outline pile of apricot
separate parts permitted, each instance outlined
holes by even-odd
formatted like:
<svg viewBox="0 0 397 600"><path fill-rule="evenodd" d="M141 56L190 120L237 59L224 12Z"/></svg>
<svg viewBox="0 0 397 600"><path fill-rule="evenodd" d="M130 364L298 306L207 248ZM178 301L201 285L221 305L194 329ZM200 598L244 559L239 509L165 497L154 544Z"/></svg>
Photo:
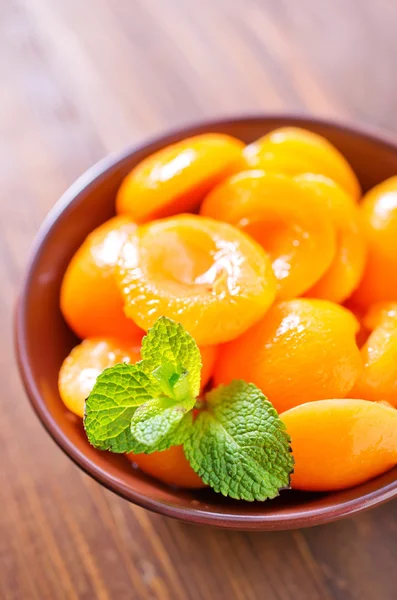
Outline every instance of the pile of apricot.
<svg viewBox="0 0 397 600"><path fill-rule="evenodd" d="M297 128L281 128L248 145L228 135L211 133L187 139L162 149L135 166L121 184L115 202L116 216L91 233L70 262L62 283L60 305L67 323L83 341L66 358L59 375L59 392L67 408L82 418L84 403L99 373L118 362L138 362L142 335L163 315L180 322L199 344L203 360L202 389L240 379L253 383L264 392L281 416L290 435L295 463L292 488L319 491L343 489L363 482L397 465L397 175L362 195L359 183L349 163L329 141L313 133ZM187 461L180 446L162 452L128 457L143 470L166 483L191 488L204 486Z"/></svg>

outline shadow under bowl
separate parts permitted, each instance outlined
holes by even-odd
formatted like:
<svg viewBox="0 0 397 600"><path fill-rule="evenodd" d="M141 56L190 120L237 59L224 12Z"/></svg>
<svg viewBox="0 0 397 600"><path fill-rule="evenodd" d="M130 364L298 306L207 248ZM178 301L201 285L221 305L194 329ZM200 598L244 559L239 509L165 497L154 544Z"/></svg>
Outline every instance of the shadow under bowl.
<svg viewBox="0 0 397 600"><path fill-rule="evenodd" d="M250 503L228 499L209 490L193 491L168 487L134 469L123 456L97 451L88 443L80 420L65 408L58 394L57 379L61 363L78 340L64 322L59 306L59 295L62 278L69 261L88 233L113 215L116 192L123 178L134 165L153 152L169 144L189 136L207 132L220 132L235 136L246 142L251 142L273 129L283 126L303 127L325 136L343 153L354 169L364 190L397 173L397 144L376 135L320 120L283 116L261 116L217 121L187 127L117 156L104 159L80 177L63 196L48 215L37 236L18 302L15 323L16 348L20 372L32 406L46 429L63 451L79 466L104 486L130 501L147 509L188 522L245 530L282 530L305 527L332 521L378 505L397 496L397 468L362 485L341 492L325 494L312 494L287 491L274 501Z"/></svg>

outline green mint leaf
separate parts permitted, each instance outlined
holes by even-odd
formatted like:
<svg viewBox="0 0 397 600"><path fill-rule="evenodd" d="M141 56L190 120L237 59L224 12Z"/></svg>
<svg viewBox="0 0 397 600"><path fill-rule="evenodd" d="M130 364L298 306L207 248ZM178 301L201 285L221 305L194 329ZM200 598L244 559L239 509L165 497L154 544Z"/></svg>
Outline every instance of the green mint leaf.
<svg viewBox="0 0 397 600"><path fill-rule="evenodd" d="M291 453L289 437L281 420L272 405L255 385L236 380L227 386L220 386L207 394L207 410L200 413L193 425L191 434L184 444L184 451L192 467L201 478L216 491L233 498L249 501L270 499L276 497L281 489L289 487L294 462Z"/></svg>
<svg viewBox="0 0 397 600"><path fill-rule="evenodd" d="M189 389L189 397L197 397L200 391L200 375L202 366L200 350L192 336L185 331L182 325L166 317L160 317L142 340L141 354L143 359L143 366L146 371L150 373L157 372L157 369L167 363L173 365L176 373L181 375L182 373L187 372L187 381Z"/></svg>
<svg viewBox="0 0 397 600"><path fill-rule="evenodd" d="M134 364L120 363L104 371L97 379L93 389L86 402L84 422L84 426L89 442L94 446L100 449L120 453L131 451L134 441L131 432L131 419L137 407L151 400L161 394L161 389L156 381L142 370L140 363Z"/></svg>
<svg viewBox="0 0 397 600"><path fill-rule="evenodd" d="M188 373L181 367L177 367L170 362L165 362L153 371L152 375L158 382L164 394L169 397L178 400L189 395L190 386L189 385L189 381L187 377ZM145 369L147 364L143 363Z"/></svg>
<svg viewBox="0 0 397 600"><path fill-rule="evenodd" d="M156 451L161 451L175 445L179 445L183 443L191 433L192 417L191 409L193 408L195 399L187 399L183 402L177 403L168 398L159 398L148 401L140 407L136 409L131 421L131 433L134 440L134 444L132 451L136 453L150 453Z"/></svg>

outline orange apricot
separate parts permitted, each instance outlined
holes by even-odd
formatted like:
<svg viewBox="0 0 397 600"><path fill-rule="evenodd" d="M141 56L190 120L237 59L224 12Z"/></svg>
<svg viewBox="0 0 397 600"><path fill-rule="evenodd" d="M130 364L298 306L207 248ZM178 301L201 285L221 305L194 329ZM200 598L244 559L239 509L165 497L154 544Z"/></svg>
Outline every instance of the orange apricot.
<svg viewBox="0 0 397 600"><path fill-rule="evenodd" d="M278 299L288 299L301 295L313 286L324 274L330 266L335 254L336 235L325 202L319 202L315 189L288 176L258 171L244 171L231 177L214 188L205 199L201 208L200 214L230 223L240 228L257 240L266 250L270 256L278 287Z"/></svg>
<svg viewBox="0 0 397 600"><path fill-rule="evenodd" d="M386 401L397 408L397 319L395 314L391 315L386 313L380 323L374 329L361 349L361 354L364 367L362 372L358 378L350 394L352 396L374 401Z"/></svg>
<svg viewBox="0 0 397 600"><path fill-rule="evenodd" d="M243 163L242 152L244 145L240 140L224 134L208 133L189 138L166 147L147 157L132 170L123 181L117 195L116 202L117 212L130 215L136 222L141 223L151 220L191 211L197 208L204 195L218 182L241 168Z"/></svg>
<svg viewBox="0 0 397 600"><path fill-rule="evenodd" d="M119 253L127 235L135 231L136 225L127 217L114 217L90 233L70 262L63 278L60 297L60 304L63 315L68 324L80 338L99 336L106 336L128 339L139 342L142 336L142 332L132 320L127 318L123 311L123 301L115 279L115 267Z"/></svg>
<svg viewBox="0 0 397 600"><path fill-rule="evenodd" d="M296 299L275 304L266 314L263 319L239 338L222 347L215 367L214 378L215 385L229 383L234 379L243 379L258 386L269 399L279 413L303 403L325 398L342 397L348 394L357 378L362 367L360 353L355 340L355 335L359 325L352 313L339 305L324 300L310 299Z"/></svg>
<svg viewBox="0 0 397 600"><path fill-rule="evenodd" d="M355 302L368 307L374 303L388 301L397 301L397 280L393 275L397 270L397 176L391 178L376 186L366 194L360 207L368 244L368 260L361 283L353 297Z"/></svg>
<svg viewBox="0 0 397 600"><path fill-rule="evenodd" d="M295 177L301 186L310 187L317 195L319 204L329 211L330 217L336 231L336 253L330 266L323 276L306 292L305 296L325 299L340 303L350 296L358 286L364 270L366 257L366 243L361 222L359 210L351 196L344 191L338 184L322 175L305 174Z"/></svg>
<svg viewBox="0 0 397 600"><path fill-rule="evenodd" d="M280 415L291 438L291 443L295 466L291 481L292 488L310 491L333 491L351 487L362 483L385 472L397 464L397 411L385 405L358 399L329 399L304 404L287 411Z"/></svg>
<svg viewBox="0 0 397 600"><path fill-rule="evenodd" d="M154 452L150 454L136 454L130 453L126 455L129 460L140 468L145 473L169 485L185 488L201 488L206 487L204 483L198 475L193 470L185 456L182 446L174 446L161 452Z"/></svg>
<svg viewBox="0 0 397 600"><path fill-rule="evenodd" d="M138 228L136 232L130 235L121 253L118 268L118 280L124 298L126 315L134 320L141 328L148 329L161 316L166 316L180 322L195 339L199 345L211 345L227 341L239 335L260 319L274 300L275 292L275 282L269 258L259 244L231 225L195 215L178 215L178 216L149 223Z"/></svg>
<svg viewBox="0 0 397 600"><path fill-rule="evenodd" d="M64 361L59 372L58 384L60 396L67 408L78 416L83 417L85 401L92 389L98 376L107 368L121 362L134 363L140 360L140 347L134 347L121 340L92 338L85 340L73 349Z"/></svg>
<svg viewBox="0 0 397 600"><path fill-rule="evenodd" d="M361 196L360 185L354 172L344 156L325 138L310 131L295 127L284 127L273 131L247 146L244 151L245 160L249 168L262 169L268 172L276 172L291 175L298 175L304 173L311 173L323 175L335 181L350 195L356 200Z"/></svg>

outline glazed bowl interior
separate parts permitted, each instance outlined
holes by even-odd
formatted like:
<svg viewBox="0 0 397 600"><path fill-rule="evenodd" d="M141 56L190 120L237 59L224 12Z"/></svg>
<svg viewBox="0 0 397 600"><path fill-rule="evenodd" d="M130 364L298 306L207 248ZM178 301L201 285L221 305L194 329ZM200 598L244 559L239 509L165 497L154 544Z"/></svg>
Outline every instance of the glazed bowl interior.
<svg viewBox="0 0 397 600"><path fill-rule="evenodd" d="M157 512L191 522L234 528L263 530L303 527L330 521L381 503L397 495L397 468L360 486L337 493L319 494L284 492L275 501L250 503L227 499L209 490L190 491L168 487L132 468L125 457L95 450L87 441L80 421L65 408L58 395L57 378L61 363L78 340L64 322L59 307L60 284L68 262L87 234L114 214L114 199L119 184L130 169L146 156L162 147L185 137L205 132L224 132L250 142L275 128L290 125L304 127L325 136L344 154L355 170L364 190L397 173L397 145L372 135L330 123L308 119L281 117L252 117L243 119L214 122L186 128L130 151L120 157L106 159L91 169L70 188L48 216L37 238L18 303L16 321L16 342L19 365L29 398L40 420L58 445L82 468L99 482L130 501Z"/></svg>

